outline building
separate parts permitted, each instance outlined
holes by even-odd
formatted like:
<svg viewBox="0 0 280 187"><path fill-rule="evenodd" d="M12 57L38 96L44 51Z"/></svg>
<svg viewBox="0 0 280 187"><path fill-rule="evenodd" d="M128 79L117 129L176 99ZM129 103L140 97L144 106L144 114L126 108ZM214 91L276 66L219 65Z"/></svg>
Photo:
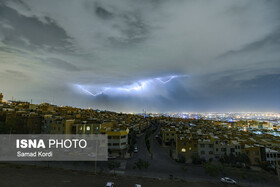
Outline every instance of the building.
<svg viewBox="0 0 280 187"><path fill-rule="evenodd" d="M127 129L122 129L124 130L119 130L107 131L106 133L108 137L108 148L111 152L112 153L118 154L120 155L124 155L128 147L128 136L129 130Z"/></svg>
<svg viewBox="0 0 280 187"><path fill-rule="evenodd" d="M53 116L51 115L46 115L48 114L44 115L43 114L42 126L41 130L42 132L40 133L45 134L50 134L51 125L53 122Z"/></svg>
<svg viewBox="0 0 280 187"><path fill-rule="evenodd" d="M108 146L109 154L117 156L124 156L127 151L128 147L128 139L129 129L122 125L118 125L115 121L110 121L112 122L106 122L101 124L100 134L106 134L108 137Z"/></svg>
<svg viewBox="0 0 280 187"><path fill-rule="evenodd" d="M27 125L28 133L33 134L39 134L41 133L42 123L42 117L38 114L34 112L33 112L29 113L29 114L27 118Z"/></svg>
<svg viewBox="0 0 280 187"><path fill-rule="evenodd" d="M177 135L176 140L176 146L175 159L181 160L181 159L185 161L187 163L191 163L193 158L193 157L198 155L198 143L197 139L190 137L192 136L182 135Z"/></svg>
<svg viewBox="0 0 280 187"><path fill-rule="evenodd" d="M100 133L101 125L100 123L88 121L81 121L80 123L76 123L72 125L71 133L74 134L98 134Z"/></svg>
<svg viewBox="0 0 280 187"><path fill-rule="evenodd" d="M260 123L259 128L262 129L268 129L272 130L273 128L273 123L267 121L263 121L265 122Z"/></svg>
<svg viewBox="0 0 280 187"><path fill-rule="evenodd" d="M280 168L279 166L280 162L280 155L279 151L274 150L269 148L265 148L266 158L266 162L268 162L273 168L277 169L277 164L278 166L279 170Z"/></svg>
<svg viewBox="0 0 280 187"><path fill-rule="evenodd" d="M97 120L92 120L84 121L72 119L65 119L61 117L56 117L51 124L50 129L50 133L53 134L106 134L108 137L108 147L109 153L110 155L119 156L125 156L126 153L128 148L128 138L129 130L125 125L117 124L117 122L116 121L112 121L106 122L100 124Z"/></svg>
<svg viewBox="0 0 280 187"><path fill-rule="evenodd" d="M250 160L251 164L254 165L259 165L263 162L266 161L266 155L265 148L263 146L255 145L247 145L247 143L244 147L244 150L243 148L242 153L246 154Z"/></svg>
<svg viewBox="0 0 280 187"><path fill-rule="evenodd" d="M53 134L70 134L72 133L71 129L72 131L72 125L74 124L75 120L73 119L64 119L60 117L59 117L55 119L54 118L52 125L51 123L50 133Z"/></svg>
<svg viewBox="0 0 280 187"><path fill-rule="evenodd" d="M169 126L171 127L163 128L161 129L162 139L162 140L165 145L169 145L173 143L175 143L176 139L175 140L176 134L178 131L175 126Z"/></svg>
<svg viewBox="0 0 280 187"><path fill-rule="evenodd" d="M207 161L214 160L215 157L214 152L214 142L209 139L204 139L202 140L198 140L198 154L201 159L205 159Z"/></svg>
<svg viewBox="0 0 280 187"><path fill-rule="evenodd" d="M213 152L214 150L215 159L218 160L224 156L225 155L232 155L237 156L241 154L241 150L242 150L241 146L238 141L234 140L220 139L222 138L215 137L214 140L214 147Z"/></svg>

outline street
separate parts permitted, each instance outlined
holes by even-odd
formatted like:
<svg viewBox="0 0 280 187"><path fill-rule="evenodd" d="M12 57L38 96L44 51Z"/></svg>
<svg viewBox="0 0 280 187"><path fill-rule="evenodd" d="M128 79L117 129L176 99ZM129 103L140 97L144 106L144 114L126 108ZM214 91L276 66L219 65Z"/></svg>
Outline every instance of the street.
<svg viewBox="0 0 280 187"><path fill-rule="evenodd" d="M161 147L155 137L159 133L160 129L158 125L154 134L152 134L150 138L151 146L152 158L148 151L145 142L145 133L139 138L137 143L138 149L138 153L134 153L134 157L128 160L125 175L145 176L159 178L169 178L171 174L175 178L179 178L187 180L198 181L209 181L218 182L218 179L214 179L210 177L204 173L204 168L195 166L190 166L184 171L182 167L182 164L175 161L170 157L168 152ZM133 169L134 163L138 161L138 159L147 160L150 164L149 168L140 170L138 169Z"/></svg>
<svg viewBox="0 0 280 187"><path fill-rule="evenodd" d="M192 186L196 187L203 186L208 187L225 186L221 183L195 182L180 181L168 180L163 180L148 178L128 176L116 176L105 174L98 174L96 175L92 173L81 171L75 171L60 169L30 166L26 165L19 166L19 165L4 164L0 164L0 187L16 187L20 186L24 187L37 186L50 187L48 186L59 187L91 186L94 187L104 187L106 183L110 181L115 183L115 187L133 187L137 184L140 184L144 187L175 187Z"/></svg>

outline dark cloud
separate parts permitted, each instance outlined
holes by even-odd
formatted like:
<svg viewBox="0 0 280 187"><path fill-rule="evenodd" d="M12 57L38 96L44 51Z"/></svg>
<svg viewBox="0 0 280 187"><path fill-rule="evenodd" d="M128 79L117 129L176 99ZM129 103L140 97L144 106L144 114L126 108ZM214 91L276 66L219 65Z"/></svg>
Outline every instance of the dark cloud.
<svg viewBox="0 0 280 187"><path fill-rule="evenodd" d="M13 48L7 47L0 47L0 51L9 53L14 54L27 54L27 53L21 50Z"/></svg>
<svg viewBox="0 0 280 187"><path fill-rule="evenodd" d="M231 57L235 55L240 55L240 53L246 54L265 49L265 48L269 48L272 50L280 50L280 26L277 30L264 38L258 41L251 43L247 45L241 49L240 50L230 51L220 56L219 58L223 59L229 57Z"/></svg>
<svg viewBox="0 0 280 187"><path fill-rule="evenodd" d="M104 8L97 4L95 6L95 12L97 16L103 19L112 19L114 15L110 12Z"/></svg>
<svg viewBox="0 0 280 187"><path fill-rule="evenodd" d="M49 58L45 59L41 58L36 58L38 59L44 63L44 65L52 68L56 69L56 68L68 71L79 71L80 69L76 66L70 63L60 59L56 58Z"/></svg>
<svg viewBox="0 0 280 187"><path fill-rule="evenodd" d="M58 26L51 18L45 17L45 24L36 17L27 17L18 13L16 10L11 8L4 5L0 5L0 21L4 22L12 28L2 28L2 33L4 36L2 42L7 45L26 48L27 49L35 50L39 47L44 48L50 50L54 50L58 51L61 50L65 50L67 46L71 45L69 38L64 30Z"/></svg>
<svg viewBox="0 0 280 187"><path fill-rule="evenodd" d="M15 81L13 80L22 81L26 81L30 78L27 75L19 71L11 70L6 70L5 72L1 73L0 77L2 78L0 79L5 79L10 78L8 79Z"/></svg>

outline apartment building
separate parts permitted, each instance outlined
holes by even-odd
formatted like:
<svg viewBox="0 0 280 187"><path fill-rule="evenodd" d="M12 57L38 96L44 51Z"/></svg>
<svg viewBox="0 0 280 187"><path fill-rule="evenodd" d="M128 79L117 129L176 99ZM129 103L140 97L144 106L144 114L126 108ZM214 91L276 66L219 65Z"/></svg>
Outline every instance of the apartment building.
<svg viewBox="0 0 280 187"><path fill-rule="evenodd" d="M53 123L53 116L51 115L45 114L47 115L43 115L42 122L41 133L44 134L50 134L51 130L50 132L51 128L51 124Z"/></svg>
<svg viewBox="0 0 280 187"><path fill-rule="evenodd" d="M266 162L268 162L273 168L277 168L277 165L280 170L280 165L279 167L280 161L280 152L269 148L265 148Z"/></svg>
<svg viewBox="0 0 280 187"><path fill-rule="evenodd" d="M207 161L214 160L215 157L214 152L214 142L209 139L199 139L198 142L198 153L199 157L206 160Z"/></svg>
<svg viewBox="0 0 280 187"><path fill-rule="evenodd" d="M251 164L254 165L259 165L263 162L266 161L266 155L265 148L263 146L257 145L250 145L246 144L242 150L242 153L246 154L250 160Z"/></svg>
<svg viewBox="0 0 280 187"><path fill-rule="evenodd" d="M176 139L176 133L177 133L179 129L174 126L169 126L171 127L163 128L162 127L161 132L163 144L168 145L173 144L171 143L175 143Z"/></svg>
<svg viewBox="0 0 280 187"><path fill-rule="evenodd" d="M184 158L185 162L187 163L191 163L193 158L193 157L198 155L198 140L189 135L183 134L179 134L177 135L176 136L176 143L175 159L179 159Z"/></svg>

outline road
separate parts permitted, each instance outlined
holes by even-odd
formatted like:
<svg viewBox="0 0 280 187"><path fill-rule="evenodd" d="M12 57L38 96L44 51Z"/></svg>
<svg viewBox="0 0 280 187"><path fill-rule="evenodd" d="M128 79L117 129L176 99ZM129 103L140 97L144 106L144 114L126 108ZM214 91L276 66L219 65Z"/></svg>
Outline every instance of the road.
<svg viewBox="0 0 280 187"><path fill-rule="evenodd" d="M209 181L218 182L218 179L214 179L210 177L204 173L204 168L195 166L190 166L184 171L181 163L175 162L169 155L168 151L167 151L161 147L155 137L160 131L160 127L157 125L157 129L154 134L152 134L150 138L151 146L152 158L148 151L145 142L145 135L142 135L138 140L137 144L139 152L134 154L133 158L129 159L128 158L125 175L145 176L159 178L169 178L172 174L174 178L178 178L195 181L199 181L202 179L205 181ZM138 161L138 159L142 159L148 161L150 164L149 168L140 170L138 169L133 169L134 163Z"/></svg>
<svg viewBox="0 0 280 187"><path fill-rule="evenodd" d="M7 164L0 164L0 187L19 187L17 186L26 187L35 186L50 187L48 186L57 187L72 187L78 186L105 187L106 182L110 181L114 182L116 187L133 187L137 184L140 184L144 187L177 187L192 186L197 187L202 186L209 187L224 186L221 184L202 182L189 182L183 181L165 180L161 180L148 178L128 176L116 176L103 174L101 175L95 175L88 172L67 170L51 168L38 167L23 165L23 166Z"/></svg>
<svg viewBox="0 0 280 187"><path fill-rule="evenodd" d="M220 183L220 177L225 177L223 176L212 177L205 173L204 167L190 164L183 168L184 164L178 163L172 159L169 155L168 151L163 148L158 142L155 137L160 131L160 126L157 126L157 129L155 133L151 135L150 139L151 145L151 151L153 156L151 157L146 147L145 142L145 135L142 135L139 139L137 143L138 148L139 152L134 154L133 158L127 160L127 166L125 171L125 175L140 176L150 177L157 178L163 178L168 179L172 174L174 179L182 179L187 181L198 182L210 182L218 184ZM140 170L138 169L133 169L134 163L139 159L147 160L150 164L149 168ZM245 186L263 186L264 184L257 181L252 181L240 180L238 185ZM278 185L271 181L271 183L266 183L265 186L276 186Z"/></svg>

